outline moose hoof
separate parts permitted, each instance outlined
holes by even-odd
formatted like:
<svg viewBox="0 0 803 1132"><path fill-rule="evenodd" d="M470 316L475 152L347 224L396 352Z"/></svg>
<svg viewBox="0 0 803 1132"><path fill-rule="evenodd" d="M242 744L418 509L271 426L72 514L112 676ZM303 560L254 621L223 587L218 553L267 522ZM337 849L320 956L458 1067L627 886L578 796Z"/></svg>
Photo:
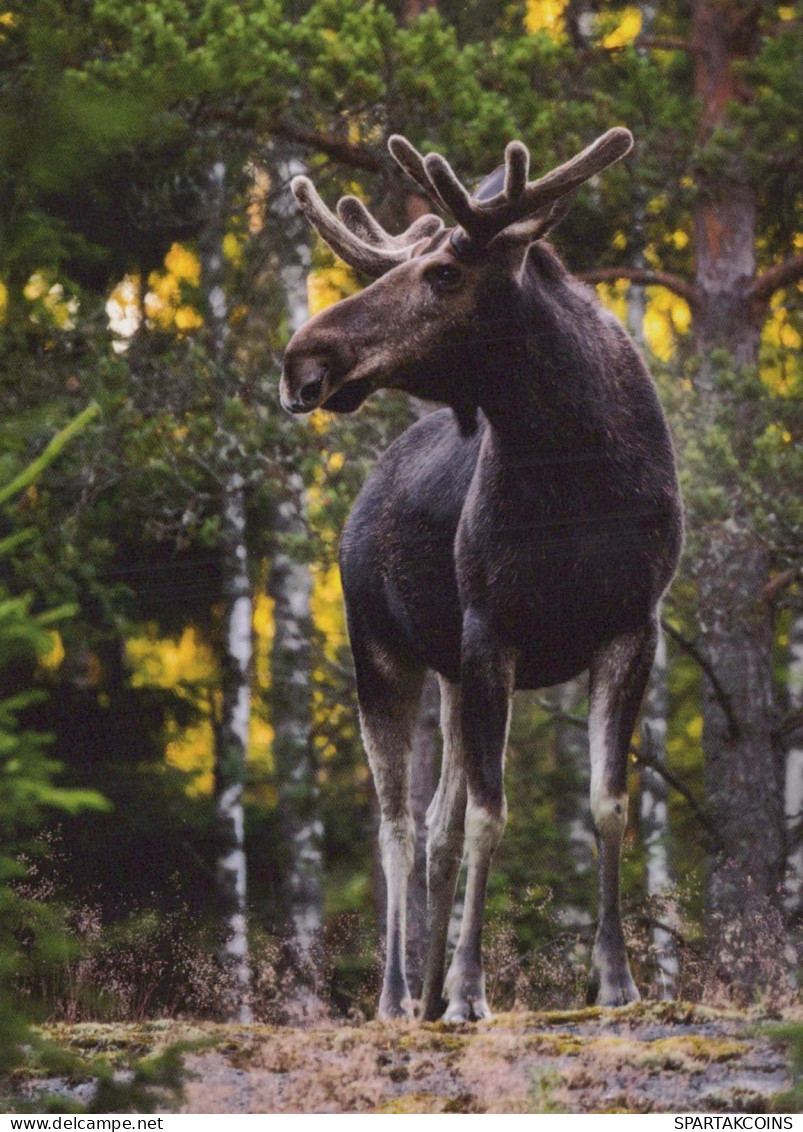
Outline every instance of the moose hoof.
<svg viewBox="0 0 803 1132"><path fill-rule="evenodd" d="M590 976L587 999L589 1006L594 1004L604 1007L617 1007L640 1001L640 994L628 970L626 969L617 975L595 971Z"/></svg>
<svg viewBox="0 0 803 1132"><path fill-rule="evenodd" d="M485 994L485 982L482 970L478 972L461 974L454 972L447 977L445 990L448 1000L448 1004L442 1019L448 1022L459 1022L478 1021L492 1016Z"/></svg>
<svg viewBox="0 0 803 1132"><path fill-rule="evenodd" d="M413 1003L409 991L405 990L404 995L387 994L383 991L380 1000L377 1014L378 1020L410 1019L414 1017Z"/></svg>
<svg viewBox="0 0 803 1132"><path fill-rule="evenodd" d="M484 997L478 998L457 999L450 1002L443 1016L443 1021L461 1023L486 1019L492 1017L492 1013Z"/></svg>

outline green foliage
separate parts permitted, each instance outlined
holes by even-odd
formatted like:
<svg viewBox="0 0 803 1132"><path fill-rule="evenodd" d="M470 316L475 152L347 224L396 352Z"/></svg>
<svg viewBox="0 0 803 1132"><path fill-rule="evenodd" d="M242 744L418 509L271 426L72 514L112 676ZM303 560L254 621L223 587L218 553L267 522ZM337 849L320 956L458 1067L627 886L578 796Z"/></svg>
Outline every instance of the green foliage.
<svg viewBox="0 0 803 1132"><path fill-rule="evenodd" d="M792 1078L792 1088L775 1096L772 1101L772 1111L777 1112L799 1113L803 1104L803 1025L799 1021L769 1028L766 1033L773 1041L786 1047L790 1058Z"/></svg>
<svg viewBox="0 0 803 1132"><path fill-rule="evenodd" d="M0 582L0 1070L5 1073L19 1062L22 1040L27 1034L26 1020L17 1001L15 981L21 970L18 948L19 932L31 933L39 950L52 953L61 947L61 941L50 936L48 918L32 915L33 906L17 892L14 882L25 875L20 859L32 831L40 827L53 812L73 814L89 808L102 809L104 801L96 791L68 789L54 783L61 766L47 753L53 737L25 726L24 716L44 695L32 685L37 662L53 648L51 629L76 612L69 606L33 612L31 594L14 595ZM48 448L39 461L0 494L6 503L14 491L25 487L53 461L69 438L86 426L94 412L84 412ZM0 558L16 549L27 540L19 533L6 538L0 546Z"/></svg>

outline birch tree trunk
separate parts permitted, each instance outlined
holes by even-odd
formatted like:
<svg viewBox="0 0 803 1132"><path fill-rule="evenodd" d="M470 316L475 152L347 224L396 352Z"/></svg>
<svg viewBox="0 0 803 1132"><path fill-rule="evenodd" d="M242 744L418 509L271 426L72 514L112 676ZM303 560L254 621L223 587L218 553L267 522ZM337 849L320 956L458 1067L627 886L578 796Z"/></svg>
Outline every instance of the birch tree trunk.
<svg viewBox="0 0 803 1132"><path fill-rule="evenodd" d="M643 765L641 773L640 830L645 860L645 876L647 893L658 906L660 920L669 919L668 927L673 927L674 913L670 903L675 883L670 854L667 783L658 770ZM657 768L666 766L666 738L668 707L668 673L665 640L660 636L642 721L642 739L645 755ZM676 939L672 932L655 923L650 930L656 958L659 992L661 999L673 999L676 995L679 972L679 959Z"/></svg>
<svg viewBox="0 0 803 1132"><path fill-rule="evenodd" d="M643 766L640 777L641 790L639 812L640 833L645 859L645 883L647 894L665 917L671 914L669 903L675 884L670 855L670 833L668 815L668 789L659 769ZM666 739L668 708L668 679L666 645L661 635L656 653L642 719L642 741L649 760L659 768L666 766ZM671 932L656 924L651 927L652 945L655 953L660 998L667 999L675 998L679 971L679 959L676 939ZM647 306L646 287L631 281L627 298L627 318L629 331L642 351L646 348L644 325ZM637 186L631 241L633 248L632 266L637 269L646 269L645 237L646 190L640 178L636 177ZM640 3L642 17L641 36L652 35L656 9L650 3ZM636 45L638 54L646 54L646 49Z"/></svg>
<svg viewBox="0 0 803 1132"><path fill-rule="evenodd" d="M785 800L786 834L788 849L786 865L785 908L788 919L799 936L803 911L803 740L800 731L786 754L785 777ZM803 706L803 616L799 615L793 620L790 630L789 648L788 705L791 711L800 711Z"/></svg>
<svg viewBox="0 0 803 1132"><path fill-rule="evenodd" d="M271 662L271 718L274 730L274 756L278 787L280 824L284 843L285 869L284 881L293 956L302 991L299 1001L306 1011L318 1010L319 965L315 962L314 947L320 936L323 917L323 833L313 736L312 691L312 577L309 564L291 549L307 540L307 493L301 476L295 472L287 473L277 511L274 550L267 589L274 602L274 634ZM307 281L310 259L306 233L289 198L276 206L290 227L291 256L280 270L285 289L290 333L294 332L308 320ZM289 160L276 167L283 185L305 170L301 161Z"/></svg>
<svg viewBox="0 0 803 1132"><path fill-rule="evenodd" d="M216 438L222 455L221 507L220 511L221 573L224 606L221 651L222 694L220 712L215 729L215 819L218 854L216 871L221 933L219 957L224 973L224 1011L229 1020L251 1021L243 799L249 738L252 643L252 597L246 541L244 480L238 472L227 468L226 441L220 416ZM224 273L223 241L226 212L226 168L220 160L210 170L207 188L207 212L200 242L202 297L206 324L209 356L221 404L228 394L228 318Z"/></svg>
<svg viewBox="0 0 803 1132"><path fill-rule="evenodd" d="M315 990L318 980L313 951L322 923L323 826L319 816L319 792L312 731L311 642L311 574L307 564L296 559L287 546L306 537L303 482L298 474L290 474L285 484L275 529L277 540L271 565L268 589L274 603L274 633L271 668L271 717L274 730L274 755L278 789L280 823L284 845L286 907L292 935L291 945L302 985Z"/></svg>
<svg viewBox="0 0 803 1132"><path fill-rule="evenodd" d="M596 847L590 808L590 762L587 729L572 722L571 718L579 713L587 694L587 678L581 677L561 685L554 693L557 710L555 740L557 765L569 768L574 787L557 799L557 821L565 828L569 849L569 865L574 879L587 881L594 865ZM569 904L559 910L561 920L568 928L588 928L592 922L588 901L582 899L576 903Z"/></svg>
<svg viewBox="0 0 803 1132"><path fill-rule="evenodd" d="M411 787L411 807L415 825L416 835L413 868L408 882L407 935L407 975L412 997L417 1000L421 995L424 962L427 941L426 928L427 898L426 843L426 814L438 783L441 744L439 727L440 697L438 681L434 673L430 670L425 677L412 746Z"/></svg>

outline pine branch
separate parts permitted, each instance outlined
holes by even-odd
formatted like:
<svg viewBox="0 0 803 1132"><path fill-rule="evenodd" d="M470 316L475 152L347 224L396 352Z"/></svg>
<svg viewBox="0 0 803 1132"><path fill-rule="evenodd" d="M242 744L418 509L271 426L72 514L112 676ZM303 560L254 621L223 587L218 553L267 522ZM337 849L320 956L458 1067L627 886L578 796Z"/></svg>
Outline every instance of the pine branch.
<svg viewBox="0 0 803 1132"><path fill-rule="evenodd" d="M637 763L654 771L673 789L683 797L689 805L692 812L709 837L712 848L718 851L722 849L723 845L718 831L711 818L689 789L667 769L665 765L640 750L631 747L630 752Z"/></svg>
<svg viewBox="0 0 803 1132"><path fill-rule="evenodd" d="M90 421L100 413L100 406L94 401L52 438L43 451L29 466L9 483L0 489L0 506L29 486L47 469L73 437L83 431Z"/></svg>
<svg viewBox="0 0 803 1132"><path fill-rule="evenodd" d="M777 598L779 594L795 581L801 572L801 567L795 566L782 571L771 579L764 587L762 591L762 599L765 603L770 604Z"/></svg>
<svg viewBox="0 0 803 1132"><path fill-rule="evenodd" d="M696 288L682 277L666 272L656 270L622 266L623 267L603 268L574 273L577 278L588 283L615 282L619 280L628 280L639 285L649 286L653 285L665 287L686 300L693 309L700 305L700 295Z"/></svg>
<svg viewBox="0 0 803 1132"><path fill-rule="evenodd" d="M777 740L781 740L803 728L803 710L796 710L780 722L773 732L773 737Z"/></svg>
<svg viewBox="0 0 803 1132"><path fill-rule="evenodd" d="M648 48L671 51L677 50L692 53L695 49L690 41L682 37L662 36L643 36L639 35L635 42L635 48Z"/></svg>
<svg viewBox="0 0 803 1132"><path fill-rule="evenodd" d="M372 172L379 172L383 164L381 159L372 151L340 139L336 139L319 132L295 125L283 119L279 119L273 123L271 132L278 137L301 144L326 155L349 167L362 169Z"/></svg>
<svg viewBox="0 0 803 1132"><path fill-rule="evenodd" d="M715 696L727 720L730 739L734 740L739 737L740 729L734 713L730 698L723 688L711 665L695 644L684 636L662 617L661 625L664 630L700 667L709 681Z"/></svg>
<svg viewBox="0 0 803 1132"><path fill-rule="evenodd" d="M700 945L689 940L676 928L653 916L643 914L638 916L638 921L650 927L659 929L671 936L684 948L696 953L702 953Z"/></svg>
<svg viewBox="0 0 803 1132"><path fill-rule="evenodd" d="M767 302L777 290L803 279L803 253L789 258L780 263L775 265L759 275L748 290L748 299L759 302Z"/></svg>

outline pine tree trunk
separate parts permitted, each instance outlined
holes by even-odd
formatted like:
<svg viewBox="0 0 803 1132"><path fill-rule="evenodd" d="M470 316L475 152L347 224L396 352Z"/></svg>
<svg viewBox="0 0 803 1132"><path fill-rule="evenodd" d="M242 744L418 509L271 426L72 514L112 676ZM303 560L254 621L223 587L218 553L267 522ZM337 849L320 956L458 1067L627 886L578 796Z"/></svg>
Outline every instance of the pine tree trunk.
<svg viewBox="0 0 803 1132"><path fill-rule="evenodd" d="M218 858L216 871L221 934L219 957L224 971L224 1011L228 1019L246 1023L251 1020L246 894L246 866L243 799L249 738L252 643L252 594L247 562L244 481L238 472L224 469L220 515L221 573L224 604L221 652L222 692L220 713L215 730L215 821ZM227 392L227 310L224 274L223 240L226 211L225 165L217 161L210 171L207 192L207 216L200 240L201 285L210 356L223 402Z"/></svg>
<svg viewBox="0 0 803 1132"><path fill-rule="evenodd" d="M659 995L663 999L675 998L679 972L679 961L676 938L663 924L673 928L674 914L672 903L675 880L670 857L670 833L668 815L668 787L659 770L644 765L641 772L640 831L645 861L645 876L647 893L655 908L657 922L651 928L652 943L656 959ZM656 654L642 720L642 738L644 753L656 767L666 767L666 739L668 708L668 674L665 642L661 636Z"/></svg>
<svg viewBox="0 0 803 1132"><path fill-rule="evenodd" d="M753 529L736 480L722 485L728 492L730 517L708 521L703 532L703 549L696 567L702 646L717 685L704 676L703 742L709 811L721 837L723 848L710 863L707 897L709 946L729 959L721 965L720 977L745 998L755 991L762 977L758 948L784 950L781 910L781 888L784 848L782 774L773 741L773 631L771 606L761 597L770 576L769 553ZM763 311L752 308L746 292L755 275L756 197L749 180L726 169L701 175L695 214L696 250L695 282L700 298L694 321L696 343L701 359L696 384L699 396L701 430L717 427L719 411L729 395L717 388L713 351L727 351L736 366L756 366ZM696 0L692 9L696 92L701 103L699 140L703 145L726 120L729 102L741 96L738 64L757 47L758 8ZM749 430L751 405L734 405L737 426Z"/></svg>

